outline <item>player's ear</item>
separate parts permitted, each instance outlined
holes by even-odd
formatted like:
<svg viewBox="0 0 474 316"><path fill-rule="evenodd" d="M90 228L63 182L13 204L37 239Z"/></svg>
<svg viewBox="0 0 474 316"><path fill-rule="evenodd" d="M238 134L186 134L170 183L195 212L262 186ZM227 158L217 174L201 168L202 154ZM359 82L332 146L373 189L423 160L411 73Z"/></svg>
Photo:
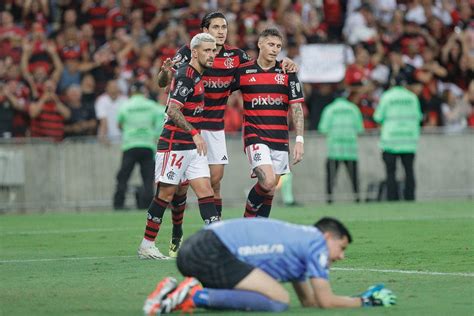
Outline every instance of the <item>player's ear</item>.
<svg viewBox="0 0 474 316"><path fill-rule="evenodd" d="M327 240L333 237L332 233L329 231L327 231L323 233L323 236L325 240Z"/></svg>
<svg viewBox="0 0 474 316"><path fill-rule="evenodd" d="M197 58L198 54L197 48L195 48L191 50L191 56L195 58Z"/></svg>

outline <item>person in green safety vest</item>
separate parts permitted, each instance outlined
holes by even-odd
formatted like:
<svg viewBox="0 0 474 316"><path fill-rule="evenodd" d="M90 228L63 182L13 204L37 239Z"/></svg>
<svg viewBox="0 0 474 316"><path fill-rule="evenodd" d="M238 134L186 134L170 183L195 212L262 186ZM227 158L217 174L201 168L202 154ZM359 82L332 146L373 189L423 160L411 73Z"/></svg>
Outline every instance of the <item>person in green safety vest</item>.
<svg viewBox="0 0 474 316"><path fill-rule="evenodd" d="M352 185L355 202L360 202L358 176L358 143L357 141L358 135L364 131L363 120L362 115L359 109L355 104L340 96L324 108L318 128L319 132L326 135L327 151L326 174L326 181L327 203L333 203L333 192L337 171L340 163L344 163L347 169Z"/></svg>
<svg viewBox="0 0 474 316"><path fill-rule="evenodd" d="M137 191L137 209L147 208L154 195L154 157L156 146L156 141L161 133L164 122L165 112L165 107L160 105L156 102L147 98L148 90L141 82L137 81L130 86L131 98L121 104L118 115L118 125L122 132L122 149L123 153L121 165L116 177L117 181L116 188L113 200L113 207L117 210L124 209L125 199L125 193L127 188L127 184L136 163L140 164L140 172L143 182L143 186Z"/></svg>
<svg viewBox="0 0 474 316"><path fill-rule="evenodd" d="M405 171L404 200L415 200L415 185L414 162L415 156L420 135L420 123L422 119L422 113L419 100L416 94L408 90L412 82L404 79L396 80L396 85L385 91L382 95L378 106L373 117L377 123L381 124L381 133L379 146L382 150L382 156L385 164L386 174L387 197L388 201L399 200L399 194L396 179L396 168L397 158L400 158Z"/></svg>

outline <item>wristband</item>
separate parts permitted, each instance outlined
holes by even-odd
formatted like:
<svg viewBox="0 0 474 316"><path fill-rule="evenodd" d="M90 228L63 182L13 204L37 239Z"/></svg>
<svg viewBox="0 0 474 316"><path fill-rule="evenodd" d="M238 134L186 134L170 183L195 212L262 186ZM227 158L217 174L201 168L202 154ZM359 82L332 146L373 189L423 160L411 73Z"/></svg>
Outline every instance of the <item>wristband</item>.
<svg viewBox="0 0 474 316"><path fill-rule="evenodd" d="M191 136L193 137L199 133L197 129L192 129L190 132Z"/></svg>
<svg viewBox="0 0 474 316"><path fill-rule="evenodd" d="M296 137L296 142L298 142L304 144L304 137L300 135L299 135L297 136Z"/></svg>

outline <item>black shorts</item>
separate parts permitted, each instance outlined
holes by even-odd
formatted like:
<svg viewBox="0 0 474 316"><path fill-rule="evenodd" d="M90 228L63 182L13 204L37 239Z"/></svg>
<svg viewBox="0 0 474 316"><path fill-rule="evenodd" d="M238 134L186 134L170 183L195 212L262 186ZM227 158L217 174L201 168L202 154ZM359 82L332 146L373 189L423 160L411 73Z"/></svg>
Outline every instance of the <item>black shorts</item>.
<svg viewBox="0 0 474 316"><path fill-rule="evenodd" d="M237 259L225 246L213 231L204 229L198 232L185 241L178 252L177 265L180 272L185 276L191 276L196 278L202 283L204 287L212 288L231 289L233 288L255 268L254 267Z"/></svg>

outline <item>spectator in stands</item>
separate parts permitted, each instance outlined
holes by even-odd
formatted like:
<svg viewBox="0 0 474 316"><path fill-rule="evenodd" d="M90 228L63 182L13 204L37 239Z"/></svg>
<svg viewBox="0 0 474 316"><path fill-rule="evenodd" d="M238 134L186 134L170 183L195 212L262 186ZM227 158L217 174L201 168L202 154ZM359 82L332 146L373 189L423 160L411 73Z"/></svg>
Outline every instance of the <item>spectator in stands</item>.
<svg viewBox="0 0 474 316"><path fill-rule="evenodd" d="M403 79L396 80L396 85L383 93L378 106L374 114L374 120L382 125L380 141L380 146L383 152L383 160L385 164L386 174L387 198L390 201L399 200L398 187L396 179L396 170L397 158L400 158L405 171L404 199L411 201L415 200L415 184L414 163L420 131L420 123L422 119L422 114L419 101L417 95L412 92L405 87L414 82L413 78Z"/></svg>
<svg viewBox="0 0 474 316"><path fill-rule="evenodd" d="M48 41L47 40L44 33L44 29L38 23L34 23L33 27L32 40L24 39L22 46L23 51L21 59L21 68L23 77L29 84L34 98L38 98L42 93L43 85L47 78L52 80L55 84L59 81L63 68L63 64L57 52L57 48L54 42ZM53 68L51 68L50 63L52 60Z"/></svg>
<svg viewBox="0 0 474 316"><path fill-rule="evenodd" d="M455 28L455 30L449 37L446 43L441 50L441 63L447 70L446 81L451 82L464 89L466 89L468 85L469 61L469 57L467 54L466 40L467 36L466 37L467 32L461 32L460 28ZM471 71L470 69L471 76L473 70L471 65Z"/></svg>
<svg viewBox="0 0 474 316"><path fill-rule="evenodd" d="M22 18L25 26L28 28L34 23L39 23L43 27L47 27L50 19L50 13L49 9L50 9L49 5L48 0L25 0L22 5Z"/></svg>
<svg viewBox="0 0 474 316"><path fill-rule="evenodd" d="M344 20L346 11L346 1L340 0L323 0L323 24L322 28L325 29L327 25L327 36L331 42L340 42L342 38L342 32L344 24ZM310 11L311 15L316 14ZM321 37L323 40L324 36ZM313 9L316 11L316 8Z"/></svg>
<svg viewBox="0 0 474 316"><path fill-rule="evenodd" d="M95 87L95 82L94 78L91 74L87 73L83 77L81 81L81 86L80 86L82 94L81 95L81 104L87 108L94 112L94 116L95 114L95 103L97 95ZM97 128L94 134L95 135L97 131Z"/></svg>
<svg viewBox="0 0 474 316"><path fill-rule="evenodd" d="M0 3L0 59L13 64L6 66L13 72L21 64L22 76L6 80L15 82L13 95L27 108L30 101L37 101L45 81L49 77L58 84L60 94L71 85L80 84L83 76L90 72L95 78L95 91L83 92L83 98L91 98L104 92L106 83L112 79L119 79L119 86L123 93L127 93L128 83L138 79L145 82L151 94L159 94L154 77L163 60L174 56L178 48L190 40L190 34L198 28L202 10L220 9L229 18L227 44L241 47L252 57L257 58L256 34L271 24L277 24L284 33L289 48L296 50L304 43L336 43L361 44L367 52L369 62L359 69L369 79L346 81L353 91L351 98L363 111L365 127L373 127L372 113L381 93L380 84L386 81L384 73L377 70L385 65L390 65L390 74L384 88L413 70L418 81L423 82L415 90L421 101L425 116L424 127L437 126L443 123L441 111L442 93L436 87L443 82L453 83L466 92L473 74L474 26L471 3L467 0L369 0L275 1L191 1L87 0L83 1L61 0L31 0L15 1L9 0ZM316 128L322 106L330 102L330 95L318 90L325 88L324 84L315 86L312 92L313 97L324 96L323 100L317 100L307 93L312 117L308 128ZM15 109L14 136L27 136L28 117ZM237 107L226 119L233 130L239 130L241 125ZM402 53L403 62L396 68L391 60L393 48ZM367 84L367 91L357 97L356 90L365 88L361 81ZM356 47L356 63L363 51ZM357 74L350 64L347 71ZM447 71L446 75L440 74L442 67ZM23 81L27 82L30 88L24 86Z"/></svg>
<svg viewBox="0 0 474 316"><path fill-rule="evenodd" d="M95 40L94 37L94 31L92 25L88 23L86 23L82 25L81 26L80 35L81 33L80 42L81 52L82 56L82 60L87 61L91 61L92 57L97 50L98 49L98 45Z"/></svg>
<svg viewBox="0 0 474 316"><path fill-rule="evenodd" d="M121 133L118 127L117 117L121 104L128 99L127 97L121 94L116 80L111 80L107 82L106 88L106 92L100 96L98 98L95 104L95 108L96 116L99 121L98 134L98 140L105 144L116 143L120 140Z"/></svg>
<svg viewBox="0 0 474 316"><path fill-rule="evenodd" d="M9 138L13 137L13 122L15 111L24 111L25 105L21 103L11 91L8 86L9 83L4 81L0 81L0 138Z"/></svg>
<svg viewBox="0 0 474 316"><path fill-rule="evenodd" d="M310 120L309 129L312 130L317 130L320 121L321 115L325 107L332 102L335 98L332 85L328 83L323 83L321 84L312 86L310 91L309 96L305 101L308 107L309 111L309 122Z"/></svg>
<svg viewBox="0 0 474 316"><path fill-rule="evenodd" d="M71 116L71 110L63 104L56 93L56 83L50 79L45 82L44 87L40 92L38 100L32 103L29 108L29 112L31 119L31 137L44 137L51 138L56 141L61 141L64 136L64 124Z"/></svg>
<svg viewBox="0 0 474 316"><path fill-rule="evenodd" d="M425 49L422 54L422 59L423 65L417 72L417 78L423 85L422 94L420 100L425 118L423 124L426 127L434 127L442 125L441 110L441 106L443 102L443 99L438 90L439 80L443 79L447 74L446 69L435 60L433 51L429 49Z"/></svg>
<svg viewBox="0 0 474 316"><path fill-rule="evenodd" d="M344 163L347 169L352 185L354 196L354 201L358 203L360 200L359 192L358 169L358 144L357 139L358 135L364 131L362 115L358 107L346 99L342 97L343 92L340 92L341 96L337 98L324 109L318 129L321 133L327 136L326 142L327 146L326 179L326 183L327 201L329 204L333 202L333 190L335 183L338 168L340 163Z"/></svg>
<svg viewBox="0 0 474 316"><path fill-rule="evenodd" d="M362 41L366 41L374 37L377 33L377 31L374 24L375 20L372 7L366 3L362 3L358 9L347 17L344 27L343 32L345 38L350 45L354 45Z"/></svg>
<svg viewBox="0 0 474 316"><path fill-rule="evenodd" d="M103 44L106 40L107 15L110 9L109 7L105 5L103 1L99 0L83 0L81 8L81 13L84 17L87 22L91 24L94 30L94 38L99 44Z"/></svg>
<svg viewBox="0 0 474 316"><path fill-rule="evenodd" d="M115 7L111 9L107 12L105 34L107 39L110 39L116 29L121 28L127 27L129 24L129 18L131 13L132 7L132 0L121 0L119 7Z"/></svg>
<svg viewBox="0 0 474 316"><path fill-rule="evenodd" d="M12 136L15 137L22 137L29 136L29 118L28 107L31 97L30 89L27 84L22 80L20 68L19 64L14 63L12 58L6 58L3 62L3 66L0 61L0 69L6 72L0 75L0 79L4 82L6 91L15 97L20 107L13 107Z"/></svg>
<svg viewBox="0 0 474 316"><path fill-rule="evenodd" d="M364 126L367 128L375 128L376 126L372 118L374 110L372 102L372 94L375 90L375 86L372 81L371 77L371 73L376 64L372 63L370 54L367 48L364 44L360 43L354 46L355 62L347 67L344 81L349 90L349 100L360 108L364 118ZM381 60L381 52L379 57L374 61L377 63Z"/></svg>
<svg viewBox="0 0 474 316"><path fill-rule="evenodd" d="M71 137L90 136L95 134L97 127L97 121L95 115L94 107L89 107L82 103L82 93L80 85L72 85L66 89L65 100L66 106L71 110L71 114L68 120L66 120L64 128L66 138Z"/></svg>
<svg viewBox="0 0 474 316"><path fill-rule="evenodd" d="M12 58L14 62L18 64L21 58L21 45L22 41L26 36L26 32L23 28L19 26L14 24L13 16L10 12L6 11L2 11L0 14L0 58L4 58L8 57Z"/></svg>
<svg viewBox="0 0 474 316"><path fill-rule="evenodd" d="M444 98L445 102L443 103L441 108L443 117L442 117L446 132L457 132L461 131L467 127L467 120L472 111L471 103L470 105L467 101L467 98L464 96L463 91L454 85L450 85L444 92Z"/></svg>
<svg viewBox="0 0 474 316"><path fill-rule="evenodd" d="M86 61L82 60L83 55L75 27L64 30L64 43L62 47L60 47L60 52L64 65L60 80L58 86L59 93L65 92L70 85L80 85L81 81L82 73L90 71L95 68L100 66L106 59L101 59L102 55L94 56L94 60Z"/></svg>

